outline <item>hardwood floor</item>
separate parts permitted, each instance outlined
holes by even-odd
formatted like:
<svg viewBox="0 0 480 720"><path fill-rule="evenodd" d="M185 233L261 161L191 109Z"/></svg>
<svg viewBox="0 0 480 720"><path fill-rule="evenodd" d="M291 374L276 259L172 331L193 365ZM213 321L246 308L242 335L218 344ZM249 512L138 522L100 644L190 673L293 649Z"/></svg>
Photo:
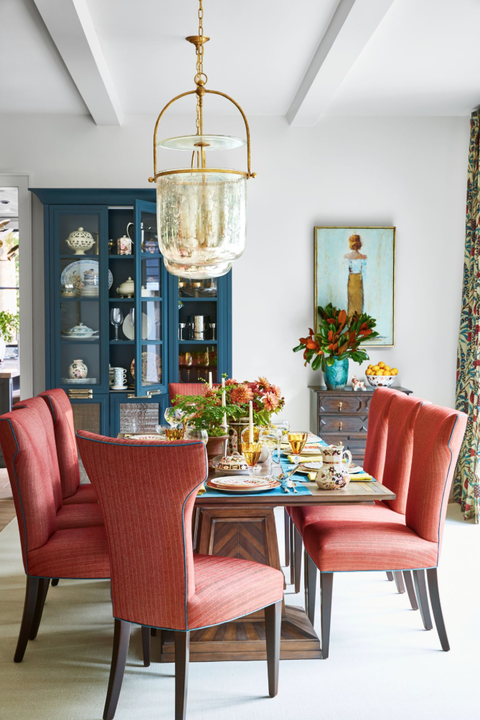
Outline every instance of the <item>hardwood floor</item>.
<svg viewBox="0 0 480 720"><path fill-rule="evenodd" d="M15 516L15 511L13 498L5 498L0 500L0 532Z"/></svg>
<svg viewBox="0 0 480 720"><path fill-rule="evenodd" d="M4 468L0 468L0 532L15 516L15 510L7 470Z"/></svg>

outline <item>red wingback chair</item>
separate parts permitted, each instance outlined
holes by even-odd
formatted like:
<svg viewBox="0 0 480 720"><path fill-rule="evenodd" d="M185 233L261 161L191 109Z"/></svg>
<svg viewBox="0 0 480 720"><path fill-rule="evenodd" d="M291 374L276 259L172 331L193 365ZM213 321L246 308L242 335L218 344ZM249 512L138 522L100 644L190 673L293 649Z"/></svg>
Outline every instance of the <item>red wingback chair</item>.
<svg viewBox="0 0 480 720"><path fill-rule="evenodd" d="M21 627L14 659L16 663L22 661L28 641L36 637L49 584L50 578L109 578L110 571L106 535L103 527L78 527L67 529L59 529L58 517L57 480L58 468L48 440L44 419L33 406L16 409L0 417L0 441L10 480L20 534L23 561L27 579L25 602Z"/></svg>
<svg viewBox="0 0 480 720"><path fill-rule="evenodd" d="M181 720L185 717L187 665L190 631L227 622L265 607L270 696L277 693L281 602L283 595L283 574L274 568L239 559L192 554L191 518L198 488L208 475L204 443L182 441L159 444L130 440L117 440L79 431L77 437L82 461L97 491L104 515L112 568L112 596L115 631L111 673L103 719L110 720L114 716L125 668L131 623L175 631L176 706L175 719Z"/></svg>
<svg viewBox="0 0 480 720"><path fill-rule="evenodd" d="M300 588L302 534L307 524L321 522L324 518L349 519L380 517L389 507L403 516L397 518L399 522L403 522L413 451L413 429L418 412L424 401L401 392L385 388L378 388L373 395L370 406L367 439L367 451L365 456L364 469L380 482L385 481L386 486L397 494L398 499L389 503L379 502L361 509L354 506L317 506L292 508L291 515L296 529L294 541L294 577L297 593ZM413 609L418 609L411 574L405 577L410 602ZM405 587L402 573L390 573L386 573L390 581L395 579L398 592L405 593ZM312 623L314 610L310 603Z"/></svg>
<svg viewBox="0 0 480 720"><path fill-rule="evenodd" d="M316 569L320 569L322 646L323 658L328 657L333 579L334 572L347 572L380 570L389 571L412 570L425 629L432 629L424 573L426 569L432 608L443 651L449 649L439 597L437 569L449 490L465 430L468 416L453 410L428 404L420 407L415 424L411 473L404 523L402 515L387 507L375 517L361 513L363 517L341 519L323 516L322 522L312 523L305 527L303 534L307 558L308 603L314 603Z"/></svg>
<svg viewBox="0 0 480 720"><path fill-rule="evenodd" d="M103 517L98 502L93 502L81 504L65 504L61 479L61 474L59 464L60 456L57 452L57 447L53 419L47 406L41 398L37 397L21 401L14 407L14 411L23 408L30 408L39 415L43 426L45 439L45 448L48 452L51 469L50 475L56 506L56 526L58 530L79 527L99 526L103 525Z"/></svg>
<svg viewBox="0 0 480 720"><path fill-rule="evenodd" d="M375 391L372 397L369 405L367 438L363 466L366 472L373 476L378 482L382 483L387 449L389 410L394 397L405 394L392 389L379 387Z"/></svg>
<svg viewBox="0 0 480 720"><path fill-rule="evenodd" d="M39 397L43 399L51 414L53 421L60 473L63 501L64 505L90 503L99 502L92 484L80 484L80 473L72 407L68 397L64 390L57 388L41 392Z"/></svg>
<svg viewBox="0 0 480 720"><path fill-rule="evenodd" d="M178 394L183 396L190 395L204 396L209 385L205 383L169 383L169 394L171 405ZM213 386L218 387L219 383L214 383Z"/></svg>

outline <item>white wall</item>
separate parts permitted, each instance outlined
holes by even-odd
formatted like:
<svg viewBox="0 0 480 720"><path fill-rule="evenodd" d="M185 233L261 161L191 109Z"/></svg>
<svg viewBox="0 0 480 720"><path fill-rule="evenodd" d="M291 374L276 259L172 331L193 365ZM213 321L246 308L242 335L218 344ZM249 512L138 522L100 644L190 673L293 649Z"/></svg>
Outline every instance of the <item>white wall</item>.
<svg viewBox="0 0 480 720"><path fill-rule="evenodd" d="M249 182L248 246L244 255L234 266L234 375L239 379L265 374L283 389L287 399L286 415L297 427L308 425L308 383L319 383L321 376L303 367L301 356L290 352L313 319L313 226L318 225L395 225L397 229L396 282L396 347L372 352L370 357L400 368L399 381L416 393L440 404L454 405L456 347L460 308L463 259L465 196L469 125L467 118L325 118L314 128L290 128L282 118L252 118L252 167L259 177ZM0 138L0 171L29 170L33 187L148 187L147 178L152 172L151 150L153 118L129 117L122 128L97 127L86 117L52 116L26 117L2 116ZM163 137L192 131L190 118L170 117L164 126ZM234 118L216 119L211 131L239 134L242 126ZM41 235L37 214L33 237L36 256L34 271L41 275ZM43 373L41 338L42 312L38 310L34 352ZM41 277L35 278L34 290L41 304ZM244 161L240 151L235 151L236 163Z"/></svg>

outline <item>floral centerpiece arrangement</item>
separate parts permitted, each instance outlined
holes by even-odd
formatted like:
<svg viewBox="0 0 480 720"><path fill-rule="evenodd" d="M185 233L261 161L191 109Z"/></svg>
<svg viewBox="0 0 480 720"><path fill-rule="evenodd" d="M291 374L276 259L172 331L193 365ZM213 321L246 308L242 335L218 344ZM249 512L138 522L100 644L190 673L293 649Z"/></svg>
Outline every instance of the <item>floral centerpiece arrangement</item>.
<svg viewBox="0 0 480 720"><path fill-rule="evenodd" d="M340 310L330 303L324 308L318 306L318 320L316 333L310 327L308 337L300 337L300 344L293 349L294 353L303 350L305 365L310 364L313 370L322 369L325 374L325 383L329 389L340 388L345 386L348 376L348 363L350 359L359 364L370 358L367 352L360 346L378 336L375 330L376 320L365 313L361 314L355 313L349 317L344 309Z"/></svg>
<svg viewBox="0 0 480 720"><path fill-rule="evenodd" d="M207 452L210 458L222 451L222 444L230 434L237 437L232 447L237 447L241 432L247 425L250 403L252 403L254 425L268 425L272 414L278 413L285 406L285 400L278 387L268 382L266 378L261 377L252 382L239 382L233 379L228 379L224 376L222 384L211 387L207 387L203 396L185 396L177 395L172 402L173 406L184 412L184 423L199 430L206 430L209 437Z"/></svg>
<svg viewBox="0 0 480 720"><path fill-rule="evenodd" d="M272 414L278 413L285 406L285 400L278 387L269 383L267 379L261 377L254 382L239 382L233 379L225 379L224 386L218 385L211 387L207 387L204 396L193 395L189 396L177 395L173 402L174 407L183 411L186 423L198 429L206 429L209 436L218 437L226 434L226 425L239 421L249 415L249 403L252 402L254 422L258 425L268 425Z"/></svg>

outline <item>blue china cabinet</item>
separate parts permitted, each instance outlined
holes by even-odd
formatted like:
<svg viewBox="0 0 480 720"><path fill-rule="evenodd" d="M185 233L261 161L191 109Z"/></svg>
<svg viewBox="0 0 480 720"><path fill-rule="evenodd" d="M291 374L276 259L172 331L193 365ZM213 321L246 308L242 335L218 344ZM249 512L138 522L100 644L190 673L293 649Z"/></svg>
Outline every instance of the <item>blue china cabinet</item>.
<svg viewBox="0 0 480 720"><path fill-rule="evenodd" d="M76 427L115 437L120 432L153 432L169 403L167 386L171 382L197 382L212 375L213 382L220 381L222 373L232 373L231 274L212 281L195 281L178 279L166 272L157 242L155 190L42 189L32 189L44 206L46 388L62 387L70 397L73 407ZM115 367L121 385L114 385L114 371ZM120 254L129 248L131 238L131 254Z"/></svg>

